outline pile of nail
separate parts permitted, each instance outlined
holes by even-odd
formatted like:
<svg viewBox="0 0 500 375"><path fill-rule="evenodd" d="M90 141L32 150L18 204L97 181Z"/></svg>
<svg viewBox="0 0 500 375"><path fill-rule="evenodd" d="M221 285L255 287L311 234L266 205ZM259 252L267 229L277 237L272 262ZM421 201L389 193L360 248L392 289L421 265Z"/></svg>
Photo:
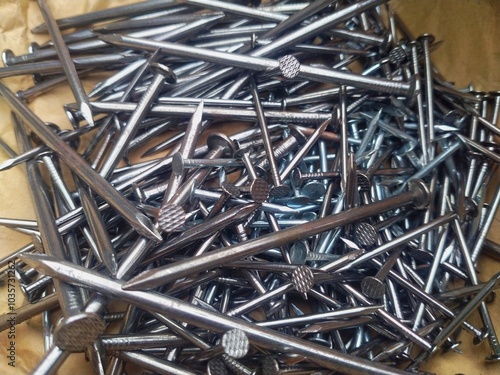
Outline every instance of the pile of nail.
<svg viewBox="0 0 500 375"><path fill-rule="evenodd" d="M492 346L487 362L500 360L500 348L486 300L500 279L479 280L475 267L482 248L496 249L485 239L500 201L499 187L489 203L485 195L499 159L497 137L500 95L454 88L431 63L431 51L438 45L430 34L415 38L384 0L291 2L227 2L215 0L148 1L55 21L44 1L38 0L45 22L33 31L50 33L51 41L19 57L5 50L0 75L36 74L37 84L15 94L1 82L0 95L12 110L20 152L0 165L0 169L25 165L37 221L4 220L3 224L32 235L32 242L1 261L16 260L16 275L28 302L16 311L18 323L42 313L47 353L33 373L54 373L70 353L85 351L97 374L121 374L132 366L157 374L402 374L418 370L431 355L457 348L457 330L464 329L463 339ZM74 129L62 131L45 123L27 105L37 96L69 82L76 100L64 107ZM87 94L80 80L105 71L108 77ZM466 320L477 309L484 325L477 326ZM52 326L52 308L59 306L62 319ZM117 301L127 304L126 311L112 312Z"/></svg>

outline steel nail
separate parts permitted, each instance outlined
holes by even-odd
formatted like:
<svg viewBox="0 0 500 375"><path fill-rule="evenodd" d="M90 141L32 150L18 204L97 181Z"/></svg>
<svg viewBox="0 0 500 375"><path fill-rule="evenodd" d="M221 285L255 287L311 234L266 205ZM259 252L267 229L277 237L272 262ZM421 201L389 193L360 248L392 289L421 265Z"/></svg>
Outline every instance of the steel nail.
<svg viewBox="0 0 500 375"><path fill-rule="evenodd" d="M177 262L172 265L158 268L153 271L143 273L135 277L125 284L125 288L135 289L143 287L150 287L172 281L187 274L212 268L218 264L223 257L225 262L238 259L244 256L248 256L276 246L280 246L354 222L362 218L387 210L405 205L412 204L422 207L428 203L428 190L422 182L416 180L410 185L410 191L372 204L354 208L329 217L321 218L309 223L285 229L276 233L271 233L226 249L217 250L207 254L191 259Z"/></svg>
<svg viewBox="0 0 500 375"><path fill-rule="evenodd" d="M137 303L159 313L165 313L169 311L174 314L182 311L185 322L191 322L196 325L210 329L220 331L236 328L243 330L252 344L273 349L283 348L285 343L288 350L300 355L305 355L319 365L335 370L347 370L354 374L362 374L368 369L378 375L386 375L405 374L403 371L357 358L353 360L351 356L287 335L247 323L239 319L232 318L194 306L158 293L150 292L130 292L122 289L122 283L111 280L91 271L63 262L55 261L50 257L30 254L24 256L23 261L30 262L32 266L43 267L43 272L73 282L78 280L79 285L85 284L94 290L107 294L111 292L116 296L133 303Z"/></svg>
<svg viewBox="0 0 500 375"><path fill-rule="evenodd" d="M149 218L148 218L137 210L130 201L120 194L94 170L71 148L67 145L47 128L41 119L22 103L7 87L0 83L0 92L6 100L8 105L20 116L31 129L37 133L40 138L63 159L71 170L76 174L94 191L102 197L106 199L129 223L141 233L148 237L156 239L160 239L161 237L154 228Z"/></svg>
<svg viewBox="0 0 500 375"><path fill-rule="evenodd" d="M45 0L37 0L41 12L52 38L56 50L62 65L64 71L77 102L82 113L87 122L90 126L94 126L94 121L90 105L86 94L78 77L78 74L72 60L69 52L61 34L60 30L47 5Z"/></svg>

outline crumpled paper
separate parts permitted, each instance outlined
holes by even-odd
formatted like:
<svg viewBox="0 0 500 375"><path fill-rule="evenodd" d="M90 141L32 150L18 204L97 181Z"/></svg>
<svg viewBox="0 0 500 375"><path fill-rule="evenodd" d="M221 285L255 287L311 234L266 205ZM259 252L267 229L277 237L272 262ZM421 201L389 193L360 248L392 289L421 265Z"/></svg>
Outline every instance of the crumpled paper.
<svg viewBox="0 0 500 375"><path fill-rule="evenodd" d="M456 83L457 87L465 87L472 81L476 90L500 90L500 24L497 19L500 12L500 2L496 0L391 0L390 5L401 17L415 37L426 32L445 42L432 53L432 60L445 78ZM0 8L0 50L12 49L16 55L26 53L29 43L36 41L41 44L48 40L48 35L31 35L30 30L43 21L35 0L1 0ZM0 332L0 374L29 374L44 356L41 329L41 318L38 316L16 327L16 368L8 366L7 355L10 342L7 331ZM492 375L500 373L500 364L487 364L482 360L491 353L486 342L476 347L472 346L472 337L467 333L461 333L463 354L454 353L438 354L425 366L425 370L441 374ZM11 170L0 172L0 217L35 219L23 167L16 167ZM66 129L71 127L62 108L62 104L74 101L69 87L60 87L29 104L44 121L51 121ZM85 0L79 1L47 0L52 12L58 18L134 2L133 0ZM6 256L31 241L28 236L0 227L0 257ZM71 354L58 374L93 374L91 365L86 361L83 353ZM0 137L13 148L17 150L8 107L0 99ZM479 266L480 271L479 278L484 281L500 269L500 262L483 257ZM33 82L30 76L2 80L14 91L31 86ZM489 308L498 332L500 332L500 303L497 299ZM488 237L500 243L500 215L498 215ZM0 290L0 314L7 311L7 291L4 286ZM87 92L102 78L95 76L82 81ZM468 319L477 326L482 327L479 317L476 312ZM22 293L18 288L16 307L25 303ZM0 148L0 162L10 157ZM498 172L492 185L496 187L499 180ZM53 315L54 323L60 315L55 311Z"/></svg>

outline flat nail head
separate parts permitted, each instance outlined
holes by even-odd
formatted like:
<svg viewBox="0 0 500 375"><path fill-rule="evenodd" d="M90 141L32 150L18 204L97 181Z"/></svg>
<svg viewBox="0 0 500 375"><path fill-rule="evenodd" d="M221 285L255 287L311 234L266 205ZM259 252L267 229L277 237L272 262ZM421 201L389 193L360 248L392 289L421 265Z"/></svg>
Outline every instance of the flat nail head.
<svg viewBox="0 0 500 375"><path fill-rule="evenodd" d="M150 66L155 73L160 74L165 78L165 82L169 83L170 84L175 84L177 81L177 77L174 71L173 71L167 66L163 64L156 62L154 62L150 64Z"/></svg>
<svg viewBox="0 0 500 375"><path fill-rule="evenodd" d="M2 53L2 61L5 67L8 67L10 64L10 60L15 56L12 50L10 49L5 49Z"/></svg>
<svg viewBox="0 0 500 375"><path fill-rule="evenodd" d="M185 223L186 219L186 214L184 210L181 206L174 204L166 204L161 207L158 214L158 224L161 229L166 232L172 232L176 230L181 227Z"/></svg>
<svg viewBox="0 0 500 375"><path fill-rule="evenodd" d="M361 286L361 290L364 295L369 298L376 299L381 299L385 293L386 289L384 283L380 280L372 276L368 276L362 279Z"/></svg>
<svg viewBox="0 0 500 375"><path fill-rule="evenodd" d="M430 201L430 192L426 184L421 180L417 179L413 179L408 182L408 190L414 193L416 198L414 201L415 208L420 209L425 209L429 205Z"/></svg>
<svg viewBox="0 0 500 375"><path fill-rule="evenodd" d="M269 185L265 180L261 178L256 178L258 179L253 180L250 184L249 192L251 197L254 201L258 203L262 203L266 201L268 199L269 195Z"/></svg>
<svg viewBox="0 0 500 375"><path fill-rule="evenodd" d="M233 358L243 358L248 352L250 347L248 338L246 334L242 330L238 329L233 329L226 332L222 337L221 344L226 354Z"/></svg>
<svg viewBox="0 0 500 375"><path fill-rule="evenodd" d="M279 64L279 68L281 73L285 78L289 78L290 79L294 78L299 74L300 70L300 63L294 56L290 55L285 55L278 60Z"/></svg>
<svg viewBox="0 0 500 375"><path fill-rule="evenodd" d="M180 152L176 152L172 157L172 165L171 163L172 170L176 175L180 175L183 173L185 165L184 164L184 160Z"/></svg>
<svg viewBox="0 0 500 375"><path fill-rule="evenodd" d="M63 350L66 350L70 352L82 352L95 342L100 334L104 331L105 327L104 320L96 314L90 313L81 313L62 320L60 322L56 327L53 334L54 340L54 344Z"/></svg>
<svg viewBox="0 0 500 375"><path fill-rule="evenodd" d="M363 222L356 225L355 230L355 237L357 242L362 246L366 247L371 246L375 244L377 239L377 233L375 229L372 225L368 223Z"/></svg>

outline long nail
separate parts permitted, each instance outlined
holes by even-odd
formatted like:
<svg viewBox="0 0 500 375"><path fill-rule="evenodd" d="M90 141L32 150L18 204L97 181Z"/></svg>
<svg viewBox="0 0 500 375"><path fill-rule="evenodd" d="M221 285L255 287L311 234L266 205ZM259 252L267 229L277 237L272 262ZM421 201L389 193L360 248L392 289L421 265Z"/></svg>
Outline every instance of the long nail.
<svg viewBox="0 0 500 375"><path fill-rule="evenodd" d="M301 112L264 110L264 113L269 123L283 123L284 121L288 123L309 124L319 124L331 118L331 114ZM256 111L249 109L240 109L212 107L203 107L203 117L209 120L235 120L248 121L252 122L256 121ZM194 114L196 108L179 105L154 105L151 109L151 114L185 118ZM131 112L135 109L136 105L132 103L104 102L92 101L91 106L95 113L113 113L119 111Z"/></svg>
<svg viewBox="0 0 500 375"><path fill-rule="evenodd" d="M185 45L181 46L166 42L153 42L145 39L133 38L119 35L107 36L100 36L100 38L110 44L120 45L128 47L144 49L149 51L159 49L167 53L175 54L180 57L187 57L251 70L259 72L266 72L275 71L279 69L285 78L293 78L298 77L319 82L326 82L338 84L343 83L368 90L383 91L389 93L405 95L411 98L414 93L414 84L391 81L372 77L366 77L359 75L337 71L332 69L318 68L300 64L296 58L290 55L283 56L279 61L261 57L253 57L199 48L192 47Z"/></svg>
<svg viewBox="0 0 500 375"><path fill-rule="evenodd" d="M318 219L310 223L288 228L276 233L271 233L227 249L218 250L193 259L178 262L172 265L158 268L152 271L141 274L130 280L124 287L131 289L149 288L169 282L188 274L198 271L209 269L217 265L223 258L225 262L242 258L276 246L280 246L345 225L366 217L397 207L410 204L426 206L428 197L426 187L422 182L414 181L409 192L364 206L354 208L332 216Z"/></svg>
<svg viewBox="0 0 500 375"><path fill-rule="evenodd" d="M0 83L0 92L6 100L8 105L24 120L26 125L30 127L42 140L64 160L70 169L76 174L94 191L106 200L136 229L147 237L160 240L161 236L154 229L150 219L136 209L129 200L120 194L93 169L70 147L54 134L51 130L47 128L43 121L20 101L7 87Z"/></svg>
<svg viewBox="0 0 500 375"><path fill-rule="evenodd" d="M153 79L148 89L143 95L136 108L129 119L126 126L122 130L112 149L108 155L105 161L102 165L99 172L104 178L108 178L114 168L126 151L126 146L135 135L141 122L145 117L149 108L162 88L165 81L171 84L176 82L177 77L175 75L169 68L161 64L156 63L152 63L151 66L155 72Z"/></svg>
<svg viewBox="0 0 500 375"><path fill-rule="evenodd" d="M75 16L61 19L56 21L59 29L62 30L69 28L78 27L122 17L129 17L135 15L143 14L156 11L173 6L176 3L170 2L166 2L159 0L153 0L147 3L127 4L128 5L119 6ZM46 33L48 29L47 25L42 24L32 29L32 33Z"/></svg>
<svg viewBox="0 0 500 375"><path fill-rule="evenodd" d="M268 160L272 179L274 185L269 193L273 196L286 196L290 193L290 188L282 183L282 179L279 172L274 155L272 144L268 130L267 123L259 96L255 80L252 76L250 79L250 92L252 96L257 118L257 122L261 130L262 138L264 142L264 147L266 151L266 156Z"/></svg>
<svg viewBox="0 0 500 375"><path fill-rule="evenodd" d="M431 161L435 153L433 152L434 147L432 144L435 140L434 115L434 101L433 78L432 65L430 57L430 46L434 41L434 36L428 34L424 34L417 39L421 41L423 48L424 62L425 76L425 80L427 112L427 122L429 138L431 150L430 155Z"/></svg>
<svg viewBox="0 0 500 375"><path fill-rule="evenodd" d="M37 0L40 9L55 46L64 71L68 80L69 84L78 103L81 111L88 124L93 127L94 122L92 113L88 98L79 79L76 69L66 45L62 37L60 30L47 5L44 0Z"/></svg>
<svg viewBox="0 0 500 375"><path fill-rule="evenodd" d="M82 312L83 304L79 290L74 286L60 282L56 282L55 285L60 305L64 315L64 320L58 324L54 332L54 340L57 345L65 350L74 351L83 351L104 329L104 324L100 318L94 314L88 314ZM43 185L41 176L34 161L27 162L27 173L30 185L33 187L32 192L32 196L33 200L43 246L45 251L49 254L53 255L60 259L65 259L67 255L64 252L64 244L55 224L55 218L47 198L41 188ZM21 121L16 128L16 133L20 147L23 151L29 148L29 143ZM79 330L86 330L86 336L81 336L77 342L75 340Z"/></svg>
<svg viewBox="0 0 500 375"><path fill-rule="evenodd" d="M129 292L122 289L123 284L109 279L85 269L44 256L31 254L24 256L23 260L28 263L39 268L44 273L72 282L77 282L81 285L85 284L90 288L105 294L111 294L124 300L141 305L146 308L159 313L182 314L186 322L205 328L222 332L235 328L243 330L247 335L252 344L275 350L287 348L291 352L311 358L313 362L330 369L345 371L360 375L369 370L378 375L389 375L404 374L404 371L356 358L341 353L282 333L253 325L238 319L232 318L194 306L158 293L150 292Z"/></svg>

